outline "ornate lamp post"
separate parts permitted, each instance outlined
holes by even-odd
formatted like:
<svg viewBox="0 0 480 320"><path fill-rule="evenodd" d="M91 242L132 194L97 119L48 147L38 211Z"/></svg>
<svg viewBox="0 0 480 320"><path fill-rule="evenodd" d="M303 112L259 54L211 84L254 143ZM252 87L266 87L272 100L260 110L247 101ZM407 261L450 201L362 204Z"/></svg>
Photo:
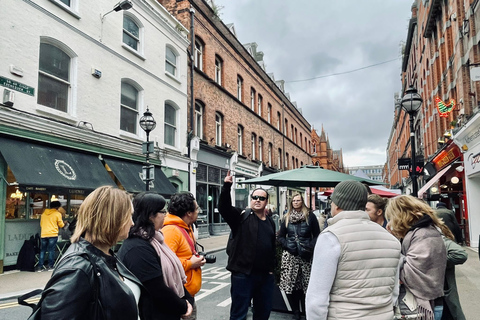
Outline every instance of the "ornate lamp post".
<svg viewBox="0 0 480 320"><path fill-rule="evenodd" d="M412 182L412 192L413 196L418 197L418 186L416 166L416 153L415 142L414 119L416 114L423 102L421 97L413 86L410 86L406 91L404 96L401 102L402 108L409 114L410 122L410 134L411 156L411 166L410 175Z"/></svg>
<svg viewBox="0 0 480 320"><path fill-rule="evenodd" d="M146 191L149 191L150 187L150 181L154 181L154 165L150 164L149 159L149 155L154 152L154 148L153 141L149 141L149 135L152 130L156 128L156 122L152 114L149 110L147 105L147 109L144 113L139 122L141 128L145 131L146 135L146 142L143 142L142 147L142 153L146 155L144 166L142 168L143 180L146 184Z"/></svg>

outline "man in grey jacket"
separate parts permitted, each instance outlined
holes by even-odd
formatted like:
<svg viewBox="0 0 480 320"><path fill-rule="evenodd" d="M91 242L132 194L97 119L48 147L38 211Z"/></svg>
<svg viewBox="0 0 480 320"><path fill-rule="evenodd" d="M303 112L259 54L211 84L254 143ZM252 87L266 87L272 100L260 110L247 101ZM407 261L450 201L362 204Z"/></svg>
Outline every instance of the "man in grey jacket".
<svg viewBox="0 0 480 320"><path fill-rule="evenodd" d="M368 214L364 211L367 200L367 191L364 185L357 181L344 181L337 185L331 197L332 202L331 206L332 218L328 220L328 227L319 235L315 249L310 280L306 296L306 312L308 320L347 319L393 320L393 305L398 295L398 272L400 257L400 244L397 239L377 223L370 221Z"/></svg>

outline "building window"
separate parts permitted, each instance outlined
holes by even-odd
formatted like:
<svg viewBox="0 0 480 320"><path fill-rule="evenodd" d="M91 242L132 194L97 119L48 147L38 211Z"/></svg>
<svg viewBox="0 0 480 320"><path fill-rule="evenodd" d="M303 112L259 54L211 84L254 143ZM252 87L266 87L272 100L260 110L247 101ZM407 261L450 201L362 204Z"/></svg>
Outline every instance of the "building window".
<svg viewBox="0 0 480 320"><path fill-rule="evenodd" d="M256 135L253 133L252 132L251 139L251 159L254 160L256 159Z"/></svg>
<svg viewBox="0 0 480 320"><path fill-rule="evenodd" d="M215 119L216 125L215 129L216 135L215 134L216 139L215 144L219 146L223 145L222 144L222 131L223 121L223 117L221 114L217 112L215 115Z"/></svg>
<svg viewBox="0 0 480 320"><path fill-rule="evenodd" d="M276 126L279 131L281 131L280 126L281 121L281 117L280 112L277 112L277 124Z"/></svg>
<svg viewBox="0 0 480 320"><path fill-rule="evenodd" d="M267 106L267 119L268 123L271 123L271 117L272 107L270 103L268 103Z"/></svg>
<svg viewBox="0 0 480 320"><path fill-rule="evenodd" d="M313 153L316 153L316 144L317 143L313 142Z"/></svg>
<svg viewBox="0 0 480 320"><path fill-rule="evenodd" d="M121 130L135 134L137 133L137 126L139 93L137 89L132 85L123 81L121 84L121 104L120 127Z"/></svg>
<svg viewBox="0 0 480 320"><path fill-rule="evenodd" d="M295 128L294 131L294 141L297 145L297 137L298 133L297 132L297 128Z"/></svg>
<svg viewBox="0 0 480 320"><path fill-rule="evenodd" d="M278 168L281 169L282 169L282 150L280 147L278 150L278 154L277 158Z"/></svg>
<svg viewBox="0 0 480 320"><path fill-rule="evenodd" d="M68 108L69 94L71 86L70 77L71 60L70 56L56 46L46 43L40 43L39 68L38 93L37 103L60 111L67 112Z"/></svg>
<svg viewBox="0 0 480 320"><path fill-rule="evenodd" d="M165 106L165 126L164 131L165 129L164 138L164 143L168 145L175 146L176 144L176 117L176 108L171 105L172 104L166 103Z"/></svg>
<svg viewBox="0 0 480 320"><path fill-rule="evenodd" d="M237 77L237 99L241 102L242 102L243 88L243 81L242 77L238 76Z"/></svg>
<svg viewBox="0 0 480 320"><path fill-rule="evenodd" d="M237 139L238 153L239 155L243 155L243 127L239 125L237 128Z"/></svg>
<svg viewBox="0 0 480 320"><path fill-rule="evenodd" d="M262 109L263 99L261 95L259 93L258 98L258 99L257 103L258 107L257 109L258 115L262 116Z"/></svg>
<svg viewBox="0 0 480 320"><path fill-rule="evenodd" d="M284 130L285 130L284 134L288 137L288 121L289 120L285 119L284 124Z"/></svg>
<svg viewBox="0 0 480 320"><path fill-rule="evenodd" d="M289 168L289 153L286 153L285 159L285 163L284 165L286 170L290 169Z"/></svg>
<svg viewBox="0 0 480 320"><path fill-rule="evenodd" d="M256 94L255 89L251 88L251 110L255 111L255 96Z"/></svg>
<svg viewBox="0 0 480 320"><path fill-rule="evenodd" d="M295 163L295 158L296 157L292 156L292 169L295 169L296 168Z"/></svg>
<svg viewBox="0 0 480 320"><path fill-rule="evenodd" d="M272 167L272 150L273 146L270 142L268 145L268 166L271 167Z"/></svg>
<svg viewBox="0 0 480 320"><path fill-rule="evenodd" d="M292 123L291 128L291 132L290 130L292 142L293 140L295 143L294 135L294 127Z"/></svg>
<svg viewBox="0 0 480 320"><path fill-rule="evenodd" d="M220 85L222 85L222 78L223 66L223 62L221 58L217 56L215 58L215 82Z"/></svg>
<svg viewBox="0 0 480 320"><path fill-rule="evenodd" d="M167 72L174 76L176 76L177 72L177 56L173 49L172 48L167 46L166 48L166 52L165 71Z"/></svg>
<svg viewBox="0 0 480 320"><path fill-rule="evenodd" d="M130 17L126 15L124 15L123 22L123 43L130 47L136 51L139 51L140 39L140 28L138 24Z"/></svg>
<svg viewBox="0 0 480 320"><path fill-rule="evenodd" d="M195 130L194 128L195 135L201 139L203 139L203 116L204 108L202 104L198 102L196 102L195 105L195 124L194 122Z"/></svg>
<svg viewBox="0 0 480 320"><path fill-rule="evenodd" d="M301 132L300 135L300 146L303 150L303 136Z"/></svg>
<svg viewBox="0 0 480 320"><path fill-rule="evenodd" d="M204 45L202 41L200 39L196 38L195 39L195 52L194 59L195 67L203 71L203 59Z"/></svg>
<svg viewBox="0 0 480 320"><path fill-rule="evenodd" d="M259 161L263 161L263 138L259 137L258 146L258 159Z"/></svg>

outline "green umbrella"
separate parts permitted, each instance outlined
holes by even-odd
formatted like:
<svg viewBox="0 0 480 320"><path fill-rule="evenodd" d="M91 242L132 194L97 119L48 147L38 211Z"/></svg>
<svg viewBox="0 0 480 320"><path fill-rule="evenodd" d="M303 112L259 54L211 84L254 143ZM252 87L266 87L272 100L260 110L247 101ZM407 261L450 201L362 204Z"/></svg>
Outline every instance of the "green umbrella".
<svg viewBox="0 0 480 320"><path fill-rule="evenodd" d="M321 168L323 167L309 165L296 169L284 171L260 177L247 180L240 182L243 184L259 184L276 186L297 187L334 187L340 182L348 180L353 180L362 182L368 185L382 185L385 183L334 171Z"/></svg>
<svg viewBox="0 0 480 320"><path fill-rule="evenodd" d="M253 184L277 186L296 187L334 187L342 181L351 180L359 181L368 185L382 185L385 183L334 171L321 168L323 167L307 165L296 169L275 173L260 177L247 180L240 182L243 184ZM310 197L310 207L312 207L312 197Z"/></svg>

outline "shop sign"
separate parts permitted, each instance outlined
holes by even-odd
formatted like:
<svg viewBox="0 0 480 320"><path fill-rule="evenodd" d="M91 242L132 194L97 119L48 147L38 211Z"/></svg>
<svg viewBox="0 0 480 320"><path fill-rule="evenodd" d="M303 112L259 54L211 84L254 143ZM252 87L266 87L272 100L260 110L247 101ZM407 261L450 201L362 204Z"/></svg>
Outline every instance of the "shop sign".
<svg viewBox="0 0 480 320"><path fill-rule="evenodd" d="M409 158L402 158L398 159L398 169L401 170L410 170L410 165L411 159Z"/></svg>
<svg viewBox="0 0 480 320"><path fill-rule="evenodd" d="M17 91L32 96L34 96L34 88L8 78L2 77L0 75L0 85Z"/></svg>
<svg viewBox="0 0 480 320"><path fill-rule="evenodd" d="M30 220L32 221L17 222L19 221L5 223L5 252L4 265L6 266L15 265L17 262L18 255L21 248L25 240L29 240L31 236L40 233L40 226L38 220Z"/></svg>
<svg viewBox="0 0 480 320"><path fill-rule="evenodd" d="M437 97L435 97L435 103L440 117L442 117L447 118L450 112L451 113L452 112L456 105L455 100L453 99L451 99L447 102L449 103L445 102L444 101Z"/></svg>
<svg viewBox="0 0 480 320"><path fill-rule="evenodd" d="M235 169L235 171L244 173L254 177L257 176L257 172L251 170L245 169L241 167L237 166Z"/></svg>
<svg viewBox="0 0 480 320"><path fill-rule="evenodd" d="M461 153L458 147L454 144L450 144L446 149L441 151L432 161L435 165L437 169L438 170L439 170L452 162L459 157L460 157Z"/></svg>
<svg viewBox="0 0 480 320"><path fill-rule="evenodd" d="M464 160L465 170L466 174L470 175L477 172L480 172L480 145L465 154L464 156L465 162Z"/></svg>
<svg viewBox="0 0 480 320"><path fill-rule="evenodd" d="M473 118L468 121L465 127L461 130L454 136L454 140L456 144L460 147L464 147L464 150L467 151L472 148L480 142L480 114L476 114Z"/></svg>

